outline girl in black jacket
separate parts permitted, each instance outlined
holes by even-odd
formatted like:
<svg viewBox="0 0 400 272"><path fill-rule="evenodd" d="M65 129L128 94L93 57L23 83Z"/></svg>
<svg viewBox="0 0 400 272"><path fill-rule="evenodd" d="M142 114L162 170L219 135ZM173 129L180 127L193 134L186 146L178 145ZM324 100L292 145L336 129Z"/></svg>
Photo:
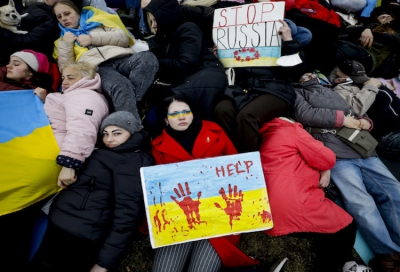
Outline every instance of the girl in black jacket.
<svg viewBox="0 0 400 272"><path fill-rule="evenodd" d="M200 119L211 119L213 109L218 101L221 97L223 91L227 84L227 80L223 66L207 47L205 39L202 32L197 24L191 22L187 22L188 18L181 9L176 0L152 0L144 9L149 20L149 25L151 30L155 36L149 42L151 52L155 54L159 62L158 80L162 82L170 85L169 89L173 94L185 96L191 103L198 107ZM208 22L205 17L204 21Z"/></svg>
<svg viewBox="0 0 400 272"><path fill-rule="evenodd" d="M146 144L150 144L146 133L137 129L141 125L131 113L120 111L110 115L103 120L100 131L103 136L104 147L95 150L85 163L78 176L77 181L59 193L52 203L49 214L49 224L43 241L32 262L32 271L82 271L101 272L115 269L122 257L123 252L128 245L134 232L140 225L144 216L144 203L139 168L155 164L152 156L140 149Z"/></svg>

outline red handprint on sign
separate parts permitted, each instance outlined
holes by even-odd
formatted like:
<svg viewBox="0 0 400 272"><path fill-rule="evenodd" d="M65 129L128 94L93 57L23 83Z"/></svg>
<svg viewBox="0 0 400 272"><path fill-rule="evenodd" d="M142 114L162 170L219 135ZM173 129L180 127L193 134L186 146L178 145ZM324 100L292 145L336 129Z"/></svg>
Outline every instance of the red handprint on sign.
<svg viewBox="0 0 400 272"><path fill-rule="evenodd" d="M232 225L233 225L232 221L235 220L240 220L240 216L242 212L242 203L244 195L241 190L237 191L237 186L235 185L233 191L231 185L231 184L228 185L229 199L227 196L223 187L222 186L219 192L226 203L226 207L223 209L228 216L229 214L229 219L230 219L229 223L232 230ZM214 205L218 208L222 209L221 205L218 203L214 203Z"/></svg>
<svg viewBox="0 0 400 272"><path fill-rule="evenodd" d="M199 199L201 196L201 192L198 192L197 197L198 195L198 200L193 200L190 196L191 194L188 183L186 182L185 181L186 195L183 188L181 184L179 182L178 184L179 192L177 188L173 188L175 193L179 199L183 197L182 201L178 201L175 196L170 196L180 207L182 209L186 216L187 221L189 225L189 228L192 229L193 228L193 224L199 224L200 222L199 206L201 202L200 203Z"/></svg>

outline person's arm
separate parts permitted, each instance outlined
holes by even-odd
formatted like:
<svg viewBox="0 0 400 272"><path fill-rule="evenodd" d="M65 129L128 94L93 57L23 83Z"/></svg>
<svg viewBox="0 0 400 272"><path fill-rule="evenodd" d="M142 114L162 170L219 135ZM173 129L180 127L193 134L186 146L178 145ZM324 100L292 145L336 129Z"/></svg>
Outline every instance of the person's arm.
<svg viewBox="0 0 400 272"><path fill-rule="evenodd" d="M160 69L164 69L172 73L181 73L188 74L188 72L195 70L198 66L200 62L201 53L203 36L199 28L195 24L191 23L186 23L185 26L180 27L178 35L178 39L177 43L179 44L178 57L174 58L163 57L159 59L159 63Z"/></svg>
<svg viewBox="0 0 400 272"><path fill-rule="evenodd" d="M343 111L336 110L324 108L319 108L312 105L304 98L304 95L300 89L296 89L296 99L294 109L295 119L305 126L308 126L322 128L329 128L342 127L345 119Z"/></svg>
<svg viewBox="0 0 400 272"><path fill-rule="evenodd" d="M332 168L335 164L336 160L336 156L333 151L326 147L325 147L323 143L315 139L307 132L303 128L296 126L294 130L296 147L300 155L307 164L313 168L320 171L324 171Z"/></svg>
<svg viewBox="0 0 400 272"><path fill-rule="evenodd" d="M111 45L123 47L125 48L129 46L129 38L125 32L125 31L119 28L115 28L103 27L104 31L91 31L90 34L92 40L91 43L94 46L100 46Z"/></svg>
<svg viewBox="0 0 400 272"><path fill-rule="evenodd" d="M60 68L63 64L64 64L75 61L74 44L76 37L72 37L71 32L67 32L64 36L64 37L58 40L57 48L56 46L58 56L57 57L57 63Z"/></svg>
<svg viewBox="0 0 400 272"><path fill-rule="evenodd" d="M134 157L134 159L126 159L113 169L113 191L115 200L114 205L113 220L111 228L105 241L98 254L96 264L99 266L110 270L115 268L122 257L124 251L130 242L133 232L138 229L142 222L144 215L144 204L140 173L140 168L143 167L154 165L154 161L150 155L144 152L139 152L129 155Z"/></svg>
<svg viewBox="0 0 400 272"><path fill-rule="evenodd" d="M361 89L355 86L348 86L344 85L344 86L339 85L334 88L335 91L341 95L352 108L356 116L360 117L364 115L370 107L375 100L376 95L378 92L381 84L378 79L372 78L371 80L367 81Z"/></svg>
<svg viewBox="0 0 400 272"><path fill-rule="evenodd" d="M86 91L75 90L76 94L69 94L72 96L65 102L66 124L66 134L59 155L70 157L83 162L93 152L96 141L98 129L102 120L108 113L108 108L105 102L101 97L101 96L94 91Z"/></svg>

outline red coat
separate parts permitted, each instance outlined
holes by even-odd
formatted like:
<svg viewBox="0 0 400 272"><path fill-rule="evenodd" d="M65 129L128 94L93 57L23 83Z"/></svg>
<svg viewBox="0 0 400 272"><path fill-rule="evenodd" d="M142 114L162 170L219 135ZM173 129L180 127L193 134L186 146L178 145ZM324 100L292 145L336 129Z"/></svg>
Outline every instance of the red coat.
<svg viewBox="0 0 400 272"><path fill-rule="evenodd" d="M260 153L264 174L266 181L274 226L271 230L265 231L266 234L276 236L284 235L295 232L335 233L350 224L353 220L351 216L336 204L325 197L323 190L319 188L320 171L330 169L334 166L336 159L335 154L329 149L324 146L322 142L315 140L309 133L305 131L300 123L293 123L287 120L276 118L262 126L260 132L263 137Z"/></svg>
<svg viewBox="0 0 400 272"><path fill-rule="evenodd" d="M234 146L221 127L212 122L206 121L202 121L202 127L195 141L191 155L164 130L162 134L152 141L152 153L157 164L163 164L186 161L196 159L206 158L219 156L237 154L237 152ZM222 261L223 265L227 267L248 266L257 264L257 261L249 257L237 248L237 245L239 241L239 235L232 235L223 237L209 239Z"/></svg>

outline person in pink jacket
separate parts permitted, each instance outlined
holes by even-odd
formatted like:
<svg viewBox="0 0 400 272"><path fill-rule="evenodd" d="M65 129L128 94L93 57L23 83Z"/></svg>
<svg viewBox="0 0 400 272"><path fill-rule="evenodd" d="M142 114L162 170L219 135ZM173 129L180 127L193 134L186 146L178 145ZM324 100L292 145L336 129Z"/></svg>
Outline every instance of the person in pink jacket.
<svg viewBox="0 0 400 272"><path fill-rule="evenodd" d="M106 100L101 93L101 79L94 66L85 62L69 63L61 67L62 75L62 92L49 94L46 98L44 106L45 111L50 121L53 132L57 142L60 148L60 152L56 160L58 164L62 166L57 182L60 187L64 188L76 181L75 170L79 170L87 157L89 157L94 149L97 138L97 132L102 121L108 114L108 105Z"/></svg>
<svg viewBox="0 0 400 272"><path fill-rule="evenodd" d="M265 124L260 131L263 139L260 151L262 165L268 190L269 200L274 225L272 229L265 231L267 235L280 236L295 233L312 233L312 237L317 238L317 257L314 269L318 271L330 272L337 271L363 271L368 268L357 264L353 261L352 250L355 241L356 231L356 225L352 217L335 203L325 197L323 189L330 183L330 169L335 165L336 157L334 153L321 142L316 140L303 128L301 124L280 116Z"/></svg>

